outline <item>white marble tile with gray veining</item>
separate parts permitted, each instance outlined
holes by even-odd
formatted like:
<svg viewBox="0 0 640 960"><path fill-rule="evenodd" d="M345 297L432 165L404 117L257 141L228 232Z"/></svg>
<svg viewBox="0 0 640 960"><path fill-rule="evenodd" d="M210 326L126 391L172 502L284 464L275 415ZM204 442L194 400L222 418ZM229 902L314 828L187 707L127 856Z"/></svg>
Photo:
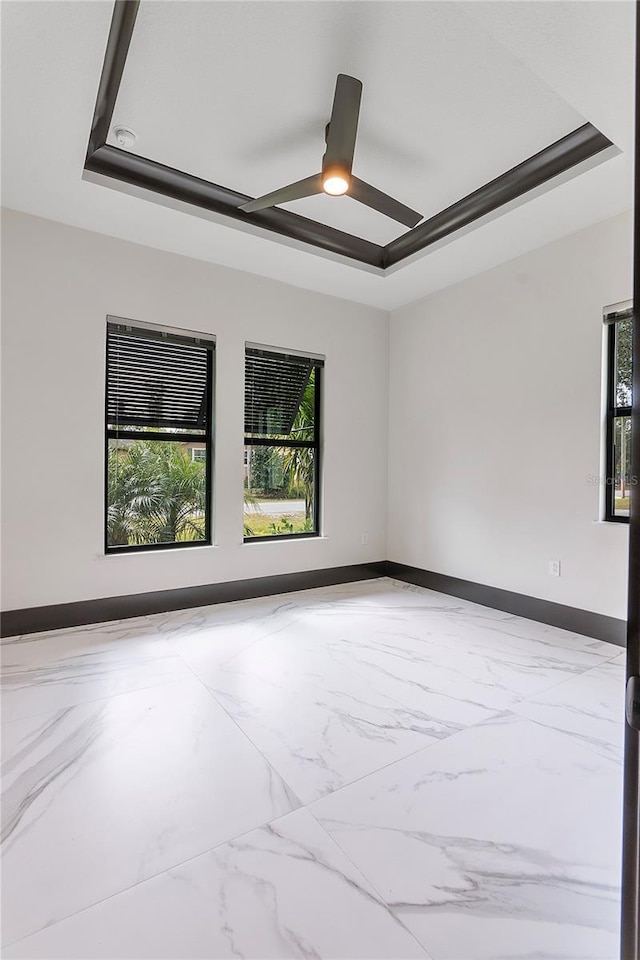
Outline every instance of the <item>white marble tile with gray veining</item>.
<svg viewBox="0 0 640 960"><path fill-rule="evenodd" d="M63 628L5 637L0 640L0 653L3 663L14 656L17 649L24 646L33 652L29 655L34 659L49 658L60 659L66 655L76 655L79 651L96 652L111 648L120 643L128 644L130 638L148 639L150 643L154 643L154 627L149 616L142 616ZM35 645L42 640L42 646Z"/></svg>
<svg viewBox="0 0 640 960"><path fill-rule="evenodd" d="M3 861L3 936L6 943L21 938L299 806L297 798L195 678L6 723L3 729L2 857Z"/></svg>
<svg viewBox="0 0 640 960"><path fill-rule="evenodd" d="M608 659L619 653L620 648L612 644L458 598L388 578L381 578L362 585L363 589L342 595L332 593L340 588L330 587L323 591L306 591L304 595L316 594L313 605L315 612L328 618L336 616L340 619L351 619L366 615L387 617L394 623L409 618L418 625L422 622L448 624L454 628L464 625L483 628L489 632L498 634L511 649L529 653L537 649L542 654L546 646L554 656L560 649L592 654Z"/></svg>
<svg viewBox="0 0 640 960"><path fill-rule="evenodd" d="M339 601L333 599L334 587L317 593L313 600L300 598L297 616L223 661L205 646L181 650L181 655L246 733L306 803L413 752L516 705L522 698L542 692L603 662L604 645L596 652L576 645L556 648L550 643L492 630L468 621L448 597L436 603L429 591L408 591L389 581L377 581ZM442 614L457 609L455 620Z"/></svg>
<svg viewBox="0 0 640 960"><path fill-rule="evenodd" d="M620 861L621 764L573 736L510 713L492 719L422 751L312 804L310 810L436 960L496 960L541 957L557 960L613 960L617 956Z"/></svg>
<svg viewBox="0 0 640 960"><path fill-rule="evenodd" d="M618 909L621 699L625 656L613 646L385 578L6 640L2 646L5 719L3 785L3 935L11 957L425 957L414 936L435 960L614 960ZM324 826L296 807L317 800L310 808Z"/></svg>
<svg viewBox="0 0 640 960"><path fill-rule="evenodd" d="M211 667L207 657L189 659L192 669L211 689L221 704L299 795L306 802L451 734L482 720L504 706L500 693L456 675L453 668L438 669L427 653L417 658L390 641L363 640L354 636L329 637L307 625L304 629L261 643L216 667Z"/></svg>
<svg viewBox="0 0 640 960"><path fill-rule="evenodd" d="M3 720L8 721L96 700L189 676L188 670L169 645L158 634L148 617L53 631L5 639L0 648L2 663L1 687Z"/></svg>
<svg viewBox="0 0 640 960"><path fill-rule="evenodd" d="M194 608L155 615L149 618L158 637L167 643L173 653L181 654L185 660L205 654L211 663L221 663L242 652L262 640L278 635L280 631L294 624L301 616L300 606L293 601L293 595L289 594Z"/></svg>
<svg viewBox="0 0 640 960"><path fill-rule="evenodd" d="M621 655L548 690L539 695L523 701L514 708L515 712L545 726L570 733L574 737L612 757L621 759L623 751L625 697L625 655Z"/></svg>
<svg viewBox="0 0 640 960"><path fill-rule="evenodd" d="M12 946L3 954L7 959L46 958L65 960L152 958L246 958L250 960L283 960L287 958L353 960L428 958L426 953L337 846L306 810L300 810L251 832L49 928Z"/></svg>

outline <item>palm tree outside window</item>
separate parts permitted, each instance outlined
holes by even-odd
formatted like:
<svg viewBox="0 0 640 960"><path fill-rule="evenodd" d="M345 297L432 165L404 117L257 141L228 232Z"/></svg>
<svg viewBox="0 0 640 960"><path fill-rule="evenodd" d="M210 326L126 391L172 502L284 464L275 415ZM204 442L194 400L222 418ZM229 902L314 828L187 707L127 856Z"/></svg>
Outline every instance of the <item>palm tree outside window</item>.
<svg viewBox="0 0 640 960"><path fill-rule="evenodd" d="M321 358L282 352L272 349L247 346L245 357L245 410L244 541L318 536L320 531L319 503L320 499L320 444L321 380L324 362Z"/></svg>
<svg viewBox="0 0 640 960"><path fill-rule="evenodd" d="M212 386L214 341L109 319L107 326L105 551L109 554L138 550L184 547L211 543L212 429Z"/></svg>

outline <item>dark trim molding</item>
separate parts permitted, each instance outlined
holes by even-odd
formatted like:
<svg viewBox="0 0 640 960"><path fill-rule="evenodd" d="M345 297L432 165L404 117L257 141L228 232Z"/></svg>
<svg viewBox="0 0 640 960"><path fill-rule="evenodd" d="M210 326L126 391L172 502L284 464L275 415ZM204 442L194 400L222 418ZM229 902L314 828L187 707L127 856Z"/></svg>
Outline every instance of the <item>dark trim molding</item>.
<svg viewBox="0 0 640 960"><path fill-rule="evenodd" d="M389 561L375 562L145 593L7 611L0 614L0 636L6 637L149 615L194 607L256 598L339 584L373 579L386 576L528 619L544 623L625 647L626 621L591 612Z"/></svg>
<svg viewBox="0 0 640 960"><path fill-rule="evenodd" d="M386 562L361 564L307 571L161 591L7 611L0 614L0 636L5 637L142 616L202 606L211 605L376 578L385 576Z"/></svg>
<svg viewBox="0 0 640 960"><path fill-rule="evenodd" d="M387 576L502 611L624 647L626 642L626 622L615 618L501 589L393 562L387 560L386 569Z"/></svg>
<svg viewBox="0 0 640 960"><path fill-rule="evenodd" d="M623 802L621 892L620 955L623 960L636 960L640 955L640 740L638 729L637 705L634 695L640 672L640 485L631 486L629 541L626 678L627 686L623 773L624 779ZM631 453L631 476L640 476L640 2L635 3L636 22L635 47L636 58L635 89L634 224L633 255L634 272L633 345L633 387Z"/></svg>
<svg viewBox="0 0 640 960"><path fill-rule="evenodd" d="M243 212L237 208L251 198L245 195L110 145L102 144L87 158L84 170L152 191L157 194L207 210L278 234L378 268L382 266L383 247L326 225L276 207L251 214Z"/></svg>
<svg viewBox="0 0 640 960"><path fill-rule="evenodd" d="M385 266L391 266L400 262L526 194L577 165L593 157L612 146L612 142L590 123L585 124L500 176L390 243L385 249Z"/></svg>
<svg viewBox="0 0 640 960"><path fill-rule="evenodd" d="M115 0L114 6L97 95L88 147L87 158L91 156L95 150L106 142L118 94L139 7L139 0Z"/></svg>
<svg viewBox="0 0 640 960"><path fill-rule="evenodd" d="M84 171L131 185L244 223L346 258L382 272L519 198L583 162L591 159L613 146L612 142L588 122L384 247L277 207L246 214L237 208L251 197L157 162L117 148L106 143L139 7L139 0L115 0L114 8L91 129Z"/></svg>

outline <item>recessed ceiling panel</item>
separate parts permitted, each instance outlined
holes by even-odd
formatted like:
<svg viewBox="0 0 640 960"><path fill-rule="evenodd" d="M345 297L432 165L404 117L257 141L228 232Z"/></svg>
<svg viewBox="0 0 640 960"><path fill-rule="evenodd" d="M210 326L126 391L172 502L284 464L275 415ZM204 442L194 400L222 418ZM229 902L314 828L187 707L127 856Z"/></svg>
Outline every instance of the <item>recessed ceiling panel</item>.
<svg viewBox="0 0 640 960"><path fill-rule="evenodd" d="M131 127L139 137L132 149L140 155L254 197L319 171L337 74L343 72L360 78L364 86L353 173L424 214L427 219L583 124L586 120L494 39L480 34L473 18L457 3L371 2L157 2L142 0L111 125ZM350 199L318 196L287 204L284 208L384 246L406 229ZM111 131L108 142L117 145Z"/></svg>
<svg viewBox="0 0 640 960"><path fill-rule="evenodd" d="M390 310L632 207L635 2L518 0L441 4L420 0L413 3L297 3L290 6L291 32L283 32L278 3L262 2L233 46L219 14L228 4L142 4L132 46L116 120L135 126L140 153L229 183L249 193L271 188L283 176L298 177L301 161L316 162L338 71L358 72L366 82L355 172L412 205L424 198L424 214L447 205L588 119L624 152L558 185L557 177L544 194L526 193L519 208L501 207L497 218L451 234L447 245L425 247L423 255L392 270L368 272L355 259L330 259L316 245L287 243L274 231L245 229L228 215L210 219L197 205L174 209L150 189L133 196L111 177L94 183L82 175L113 8L112 0L1 2L2 28L3 206L99 233ZM253 71L238 103L249 107L254 122L264 123L262 152L257 155L258 137L241 131L253 153L229 158L224 151L240 150L228 134L244 122L238 106L221 134L221 105L233 98L228 81L207 88L206 75L228 77L219 63ZM272 78L286 76L291 63L297 64L314 101ZM410 143L416 110L433 112L420 137L418 157ZM159 101L153 123L134 110L133 95ZM275 110L274 95L298 102L298 118ZM302 159L284 169L280 162L297 136ZM371 239L384 242L396 228L371 214L382 230ZM165 104L177 82L191 95ZM367 212L346 201L332 201L335 210ZM252 36L265 19L274 28L267 38ZM424 26L402 32L404 47L397 39L408 17ZM238 0L229 12L238 18L250 4ZM407 90L406 77L422 77L418 91ZM310 16L307 44L301 48L298 36ZM402 76L402 95L397 99L389 86ZM326 27L321 45L317 24L324 11ZM276 55L257 60L266 43ZM516 79L532 96L516 96ZM450 37L433 25L452 23ZM387 169L393 174L393 187L383 181ZM204 28L215 12L218 27ZM377 113L379 101L392 107ZM248 176L239 177L240 160ZM435 113L444 121L437 130ZM388 128L396 134L390 146Z"/></svg>

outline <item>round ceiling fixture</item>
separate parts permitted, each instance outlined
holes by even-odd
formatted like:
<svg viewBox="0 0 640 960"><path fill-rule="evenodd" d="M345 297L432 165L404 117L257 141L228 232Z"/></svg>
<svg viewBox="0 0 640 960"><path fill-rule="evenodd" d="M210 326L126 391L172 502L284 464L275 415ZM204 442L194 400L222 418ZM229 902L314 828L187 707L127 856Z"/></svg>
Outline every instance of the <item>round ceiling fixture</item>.
<svg viewBox="0 0 640 960"><path fill-rule="evenodd" d="M113 128L113 133L118 145L126 149L132 148L138 138L136 133L130 128L123 126L117 126Z"/></svg>
<svg viewBox="0 0 640 960"><path fill-rule="evenodd" d="M341 196L347 193L349 186L349 182L346 176L338 175L332 175L323 180L323 190L328 194L332 196Z"/></svg>

